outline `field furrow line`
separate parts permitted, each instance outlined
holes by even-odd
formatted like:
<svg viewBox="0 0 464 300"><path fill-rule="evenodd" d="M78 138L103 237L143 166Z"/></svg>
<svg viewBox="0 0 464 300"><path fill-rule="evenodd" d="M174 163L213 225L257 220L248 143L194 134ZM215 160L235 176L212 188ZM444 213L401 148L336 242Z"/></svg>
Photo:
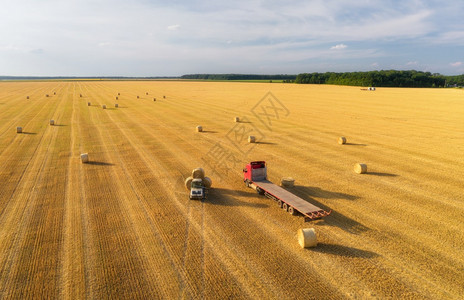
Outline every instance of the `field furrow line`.
<svg viewBox="0 0 464 300"><path fill-rule="evenodd" d="M12 290L6 290L6 295L13 295L17 292L33 295L37 292L34 288L34 281L26 281L22 280L24 274L34 273L36 259L44 257L40 252L43 250L40 244L33 244L39 239L43 237L42 231L44 226L40 223L50 221L43 216L47 214L44 211L47 207L40 198L40 186L45 183L44 174L45 167L49 162L49 155L52 145L56 138L58 131L53 128L45 129L33 154L24 172L25 177L20 179L20 181L26 181L25 185L18 193L14 192L10 199L16 203L8 206L12 207L6 213L13 212L16 217L21 217L15 223L8 214L4 219L5 224L19 224L18 229L13 233L4 234L9 238L4 244L9 245L10 253L3 256L6 260L2 262L2 273L6 275L2 280L6 286L13 288ZM21 289L14 288L19 281L26 285ZM30 266L19 264L24 260L31 264ZM49 275L53 278L54 274L50 272ZM54 293L47 289L46 293ZM51 231L52 235L57 231ZM18 214L19 209L22 213ZM10 226L4 226L8 229Z"/></svg>
<svg viewBox="0 0 464 300"><path fill-rule="evenodd" d="M109 81L77 80L65 82L0 82L0 282L0 298L75 298L284 299L400 298L417 299L458 299L464 292L464 226L459 222L464 218L462 169L464 110L461 89L410 89L380 88L375 92L363 92L356 87L259 83L181 81ZM286 213L272 201L247 188L242 181L242 166L253 159L267 161L269 179L277 184L286 176L294 177L297 184L288 191L324 209L333 211L329 217L309 223ZM206 201L190 201L183 182L194 167L203 167L214 181ZM265 134L248 154L241 153L251 144L240 143L232 130L235 126L256 127ZM303 227L315 227L320 245L304 250L297 244L296 231ZM269 91L290 111L290 115L281 110L276 118L269 102L253 109ZM352 171L356 161L368 164L368 174L358 175ZM214 156L217 145L234 159ZM79 162L79 153L89 152L90 163ZM337 138L347 136L348 145L337 145ZM233 116L246 117L248 122L234 123ZM23 126L26 134L15 134L15 126ZM272 117L271 129L260 122ZM59 126L48 126L48 119L55 119ZM194 132L197 125L203 125L204 133Z"/></svg>
<svg viewBox="0 0 464 300"><path fill-rule="evenodd" d="M155 165L152 169L151 167L152 170L157 169L159 169L159 167L157 163L156 166ZM173 186L172 190L176 189L177 188L179 187L177 186ZM164 175L160 175L163 177L166 177L165 173ZM198 226L201 226L200 225L196 226L197 228L198 231ZM151 155L150 158L155 156ZM182 203L181 205L180 203L181 207L183 207ZM166 170L167 170L167 168L163 168ZM157 156L161 156L159 155L154 155ZM174 197L177 198L177 195ZM200 231L201 233L201 228ZM169 155L168 153L167 155ZM162 172L161 174L163 174ZM166 185L165 183L164 185ZM171 190L170 188L169 190ZM179 168L179 165L178 166Z"/></svg>
<svg viewBox="0 0 464 300"><path fill-rule="evenodd" d="M86 257L88 253L85 249L84 242L88 241L87 236L84 231L83 218L84 217L82 205L84 197L79 187L81 170L79 168L79 136L78 132L79 116L79 106L75 98L75 83L67 85L69 89L67 97L71 107L71 115L69 119L70 132L70 136L68 156L68 166L66 178L65 195L65 209L63 217L63 242L61 251L62 255L60 267L60 298L69 299L81 299L90 297L89 290L89 284L88 265Z"/></svg>
<svg viewBox="0 0 464 300"><path fill-rule="evenodd" d="M12 134L17 126L22 126L26 132L28 128L29 121L33 119L41 109L43 110L45 99L26 100L25 97L20 99L13 99L11 102L17 105L6 106L6 109L2 109L0 116L0 120L2 120L0 127L0 138L10 137L10 142L14 139L15 135ZM9 145L9 143L5 143L4 145L0 146L0 155L4 150L4 146ZM18 107L17 102L20 102L22 105Z"/></svg>
<svg viewBox="0 0 464 300"><path fill-rule="evenodd" d="M47 128L48 124L45 120L37 121L38 118L43 118L42 114L47 114L47 110L51 110L56 111L58 105L56 104L52 109L51 104L42 106L28 122L27 124L33 124L36 126L29 129L36 131L41 130L43 133L41 135L33 136L38 133L34 133L30 135L22 133L20 137L16 134L15 138L9 143L7 145L0 155L0 162L5 163L0 174L0 181L7 183L0 191L0 218L9 201L5 198L11 199L16 191L30 163L35 156L46 131L43 129ZM21 148L22 152L14 151ZM34 148L33 144L34 142L38 142Z"/></svg>
<svg viewBox="0 0 464 300"><path fill-rule="evenodd" d="M111 171L107 171L107 180L104 180L106 184L118 191L118 197L111 197L111 193L109 187L105 188L107 192L104 193L107 198L108 203L117 204L117 208L112 207L115 212L115 216L119 214L119 220L115 219L110 224L100 223L96 228L102 229L111 227L120 228L120 226L124 226L128 232L124 234L124 238L116 233L114 237L127 246L122 245L125 249L131 242L132 246L132 254L127 257L124 257L121 263L127 264L128 269L133 275L140 279L131 282L142 285L138 288L132 285L126 287L127 291L137 289L141 294L149 295L155 291L150 289L146 282L149 278L145 276L152 272L140 266L141 262L145 264L147 260L144 261L143 256L140 252L141 250L134 246L138 238L134 226L130 225L134 222L128 219L133 213L126 212L132 208L128 203L132 203L134 201L128 201L128 197L132 198L132 196L126 194L126 189L118 185L124 186L127 184L121 180L117 183L113 184L111 178L119 177L119 172ZM103 133L105 132L105 127L94 127L93 129L96 133L101 144L99 147L103 152L107 152L107 147L108 140ZM94 124L101 124L101 112L100 111L91 113ZM108 245L100 244L101 251L106 252L108 247L118 245L110 241ZM109 273L102 278L106 281L116 279L115 274ZM127 234L132 233L132 238L127 240ZM105 264L110 262L105 262L105 258L101 256L101 258ZM123 253L129 254L128 250L121 252ZM97 161L96 167L101 167ZM104 156L105 160L103 161L107 161L108 157ZM139 277L144 273L145 277ZM120 211L121 213L117 214L116 211ZM139 272L145 269L143 273ZM108 175L111 173L113 174L112 176ZM101 208L108 209L108 208L101 207ZM114 154L118 152L113 152Z"/></svg>
<svg viewBox="0 0 464 300"><path fill-rule="evenodd" d="M138 195L137 188L141 188L140 185L139 180L135 180L136 177L130 175L136 172L135 170L129 170L124 166L126 159L129 163L127 167L130 169L130 165L134 165L138 166L138 171L143 174L151 171L148 170L142 172L142 169L140 169L144 164L137 163L137 158L131 155L130 157L123 157L118 154L118 160L124 168L125 172L124 172L131 183L131 187L140 202L144 212L147 214L147 208L143 205L142 201L143 195ZM111 130L104 136L111 136L114 143L118 141L122 141L126 140L126 136L122 136L118 137L115 130ZM188 282L182 274L178 273L180 284L181 282L181 290L184 289L185 282ZM143 224L139 226L134 226L134 228L146 228L147 226ZM172 260L176 260L171 254L167 253ZM134 147L133 151L138 152ZM163 185L157 184L155 186L161 186ZM162 209L167 209L166 207L162 207ZM122 153L127 156L126 152ZM181 231L182 229L180 226L179 228ZM171 249L175 247L170 246ZM117 123L112 122L116 125Z"/></svg>
<svg viewBox="0 0 464 300"><path fill-rule="evenodd" d="M175 153L183 152L179 149L174 150L170 151L170 152ZM141 132L141 130L137 129L135 129L134 132ZM266 273L267 272L261 272L260 274L261 278L263 275L261 275ZM180 167L177 163L176 167L177 166L176 168L178 169ZM168 167L165 169L173 169L169 167ZM213 228L218 228L217 226L213 226ZM155 138L157 137L152 135L153 138ZM151 133L147 132L145 133L149 134ZM228 212L226 213L224 214L226 214L230 213ZM157 148L159 149L159 145ZM132 128L132 126L129 127ZM155 155L158 156L160 155ZM269 288L268 286L267 288Z"/></svg>

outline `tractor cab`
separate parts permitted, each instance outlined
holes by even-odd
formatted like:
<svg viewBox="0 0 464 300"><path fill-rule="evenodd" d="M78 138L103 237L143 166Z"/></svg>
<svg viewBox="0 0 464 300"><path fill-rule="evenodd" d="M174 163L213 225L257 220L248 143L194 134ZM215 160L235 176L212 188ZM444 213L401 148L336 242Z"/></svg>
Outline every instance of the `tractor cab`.
<svg viewBox="0 0 464 300"><path fill-rule="evenodd" d="M201 200L206 198L205 188L203 182L204 181L200 178L195 178L197 179L193 179L191 183L190 196L189 195L190 200Z"/></svg>

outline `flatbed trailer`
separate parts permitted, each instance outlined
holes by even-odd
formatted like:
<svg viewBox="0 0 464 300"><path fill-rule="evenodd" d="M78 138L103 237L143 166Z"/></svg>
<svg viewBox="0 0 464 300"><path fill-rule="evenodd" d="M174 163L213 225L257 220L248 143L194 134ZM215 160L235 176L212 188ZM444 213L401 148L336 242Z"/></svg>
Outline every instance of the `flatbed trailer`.
<svg viewBox="0 0 464 300"><path fill-rule="evenodd" d="M258 193L267 197L277 202L278 206L285 210L291 214L296 215L300 214L304 216L306 222L322 218L331 214L331 211L326 211L314 205L295 195L275 184L267 180L267 168L264 161L257 161L249 163L243 170L244 174L244 181L247 186L255 189Z"/></svg>

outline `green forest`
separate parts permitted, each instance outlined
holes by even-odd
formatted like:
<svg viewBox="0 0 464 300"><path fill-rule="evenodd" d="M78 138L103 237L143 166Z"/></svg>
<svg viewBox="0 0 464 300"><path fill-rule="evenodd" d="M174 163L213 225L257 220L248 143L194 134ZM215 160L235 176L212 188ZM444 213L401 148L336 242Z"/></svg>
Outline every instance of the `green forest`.
<svg viewBox="0 0 464 300"><path fill-rule="evenodd" d="M296 75L269 75L247 74L190 74L181 76L180 79L207 80L281 80L284 82L293 82L301 84L326 84L355 86L392 87L437 87L464 86L464 75L450 76L442 75L438 73L434 73L411 70L406 71L390 70L382 70L380 71L358 72L343 72L339 73L333 72L317 73L303 73Z"/></svg>
<svg viewBox="0 0 464 300"><path fill-rule="evenodd" d="M454 76L446 76L436 73L424 72L411 70L409 71L384 70L380 71L358 72L352 72L336 73L332 72L320 73L304 73L297 75L295 82L303 84L330 84L339 85L385 87L444 87L457 85L458 86L464 85L464 75Z"/></svg>

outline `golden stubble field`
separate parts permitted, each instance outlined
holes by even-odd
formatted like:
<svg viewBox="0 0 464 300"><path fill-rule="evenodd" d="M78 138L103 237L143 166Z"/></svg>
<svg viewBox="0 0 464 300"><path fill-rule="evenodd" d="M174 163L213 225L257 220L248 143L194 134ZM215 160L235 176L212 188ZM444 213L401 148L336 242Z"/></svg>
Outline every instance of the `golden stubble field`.
<svg viewBox="0 0 464 300"><path fill-rule="evenodd" d="M379 88L373 93L354 87L253 83L149 81L119 82L76 81L72 82L0 82L0 298L104 298L219 299L402 298L459 299L464 293L464 91L455 89L397 89ZM242 167L251 160L267 160L270 180L277 182L286 175L296 179L293 193L333 213L323 220L307 223L280 210L275 203L246 188L242 181ZM203 166L214 182L207 201L189 201L183 182L194 167ZM318 231L319 246L304 250L297 244L296 231L303 227L313 227ZM240 139L246 130L253 130L259 142L251 147ZM353 172L353 165L359 162L368 164L368 174L358 175ZM88 151L91 163L80 164L79 154ZM337 138L347 136L348 145L337 145ZM246 123L233 123L234 116L245 118ZM195 133L196 125L202 125L205 132ZM16 134L16 126L22 126L24 133ZM49 126L49 119L54 119L57 125Z"/></svg>

